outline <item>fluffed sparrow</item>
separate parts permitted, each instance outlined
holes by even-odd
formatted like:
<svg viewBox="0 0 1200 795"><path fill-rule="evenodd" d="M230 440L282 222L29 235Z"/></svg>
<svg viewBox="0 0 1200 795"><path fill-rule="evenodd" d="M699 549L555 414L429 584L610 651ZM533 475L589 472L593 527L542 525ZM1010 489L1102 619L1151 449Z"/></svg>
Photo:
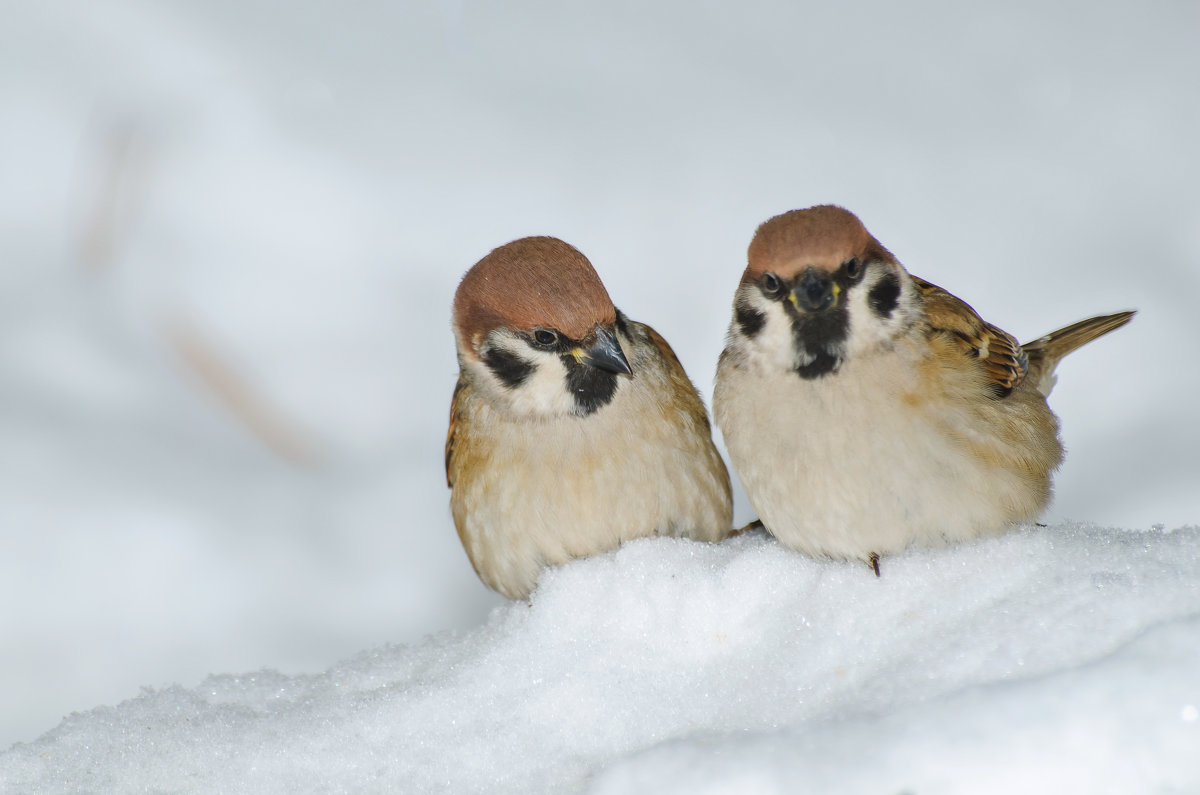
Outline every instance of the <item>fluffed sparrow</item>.
<svg viewBox="0 0 1200 795"><path fill-rule="evenodd" d="M1052 475L1063 459L1057 419L1046 403L1058 361L1076 348L1129 322L1133 311L1087 319L1025 344L981 318L969 305L935 285L911 275L850 211L834 206L819 206L777 215L759 227L748 249L748 263L735 296L733 318L718 366L713 408L733 465L762 524L785 545L810 555L869 561L878 573L878 558L913 544L934 545L1001 533L1015 523L1033 520L1050 500Z"/></svg>
<svg viewBox="0 0 1200 795"><path fill-rule="evenodd" d="M615 548L630 538L661 535L717 542L731 532L731 493L728 473L715 447L705 407L668 343L649 326L630 320L617 310L589 260L575 248L553 237L529 237L500 246L473 266L462 279L453 302L453 323L460 373L452 400L445 458L453 517L463 546L482 582L509 598L527 598L544 568Z"/></svg>

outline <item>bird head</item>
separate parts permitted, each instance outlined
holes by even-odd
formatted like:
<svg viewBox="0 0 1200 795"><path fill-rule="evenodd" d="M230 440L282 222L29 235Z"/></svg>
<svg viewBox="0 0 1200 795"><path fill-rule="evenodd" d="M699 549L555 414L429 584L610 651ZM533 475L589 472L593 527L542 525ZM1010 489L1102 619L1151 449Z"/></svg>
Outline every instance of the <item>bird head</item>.
<svg viewBox="0 0 1200 795"><path fill-rule="evenodd" d="M749 247L747 264L735 297L728 349L771 366L795 371L803 379L816 379L836 372L846 359L886 346L911 325L918 301L910 278L893 255L869 233L855 214L837 206L823 205L776 215L758 228Z"/></svg>
<svg viewBox="0 0 1200 795"><path fill-rule="evenodd" d="M453 301L453 323L461 371L495 407L516 415L536 417L591 414L609 403L617 392L621 376L632 376L632 369L618 339L618 329L624 322L587 257L568 244L554 237L526 237L497 248L474 265L462 279Z"/></svg>

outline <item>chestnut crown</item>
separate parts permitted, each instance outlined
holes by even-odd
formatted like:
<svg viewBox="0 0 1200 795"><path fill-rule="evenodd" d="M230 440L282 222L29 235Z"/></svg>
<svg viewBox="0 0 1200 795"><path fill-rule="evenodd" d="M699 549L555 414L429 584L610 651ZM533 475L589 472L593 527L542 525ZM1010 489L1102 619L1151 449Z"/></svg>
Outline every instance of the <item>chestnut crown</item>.
<svg viewBox="0 0 1200 795"><path fill-rule="evenodd" d="M502 327L528 332L538 327L557 331L575 339L582 339L598 325L610 327L616 322L616 310L600 278L587 258L573 246L555 237L538 236L518 239L495 249L474 265L461 280L453 301L453 321L463 342L472 345L491 330Z"/></svg>
<svg viewBox="0 0 1200 795"><path fill-rule="evenodd" d="M835 205L820 205L804 209L791 211L775 216L759 226L748 248L748 262L743 281L756 280L768 271L786 279L792 278L811 267L832 273L853 256L864 262L879 260L896 263L894 256L869 233L858 217L849 211Z"/></svg>

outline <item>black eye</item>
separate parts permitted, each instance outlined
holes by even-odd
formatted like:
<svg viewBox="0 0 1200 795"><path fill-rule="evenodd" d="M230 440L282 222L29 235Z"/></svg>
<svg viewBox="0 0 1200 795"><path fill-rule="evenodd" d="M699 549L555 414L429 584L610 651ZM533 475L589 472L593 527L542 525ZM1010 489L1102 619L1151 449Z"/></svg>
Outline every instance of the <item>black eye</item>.
<svg viewBox="0 0 1200 795"><path fill-rule="evenodd" d="M548 330L539 328L534 331L533 336L535 343L542 347L550 347L554 345L558 342L558 336L555 332Z"/></svg>
<svg viewBox="0 0 1200 795"><path fill-rule="evenodd" d="M764 293L769 296L775 296L782 290L782 281L774 273L765 272L761 280L761 286Z"/></svg>
<svg viewBox="0 0 1200 795"><path fill-rule="evenodd" d="M860 259L856 257L852 257L843 264L843 269L848 279L852 281L858 281L863 275L865 271L865 267Z"/></svg>

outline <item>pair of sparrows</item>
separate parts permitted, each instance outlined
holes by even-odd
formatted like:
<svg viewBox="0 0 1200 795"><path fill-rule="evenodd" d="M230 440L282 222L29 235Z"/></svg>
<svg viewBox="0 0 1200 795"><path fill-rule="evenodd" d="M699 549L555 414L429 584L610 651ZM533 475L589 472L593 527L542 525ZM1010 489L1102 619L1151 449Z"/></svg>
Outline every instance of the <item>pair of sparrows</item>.
<svg viewBox="0 0 1200 795"><path fill-rule="evenodd" d="M729 454L762 525L784 545L814 556L867 561L879 572L879 557L915 544L940 544L996 534L1038 515L1050 499L1051 475L1064 457L1056 418L1046 403L1058 361L1072 350L1130 321L1133 311L1087 319L1025 344L984 320L965 302L908 272L849 210L827 205L783 213L762 224L752 239L716 377L712 408ZM660 334L617 311L592 265L577 249L553 237L529 237L499 247L467 271L453 299L453 322L460 372L451 407L445 462L453 517L464 548L482 582L511 599L527 598L544 568L615 548L629 538L662 535L716 542L733 533L730 478L713 441L705 406L670 347Z"/></svg>

